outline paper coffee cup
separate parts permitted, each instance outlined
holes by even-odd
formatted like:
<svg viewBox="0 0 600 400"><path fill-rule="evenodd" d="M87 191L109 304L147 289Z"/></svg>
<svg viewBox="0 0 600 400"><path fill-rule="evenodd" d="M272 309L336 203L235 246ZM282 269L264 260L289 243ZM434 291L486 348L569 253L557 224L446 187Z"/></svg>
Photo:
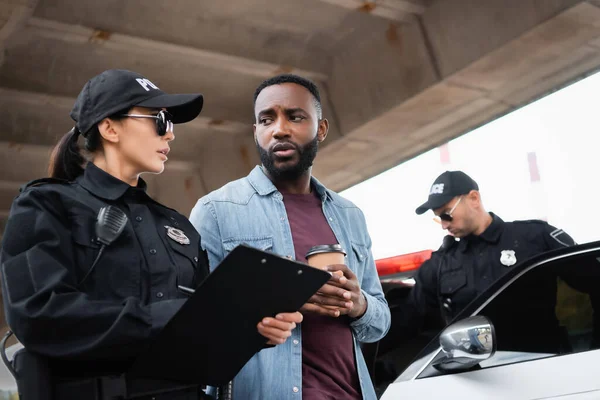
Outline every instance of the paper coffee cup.
<svg viewBox="0 0 600 400"><path fill-rule="evenodd" d="M320 245L312 247L305 255L309 266L321 269L325 269L328 265L339 264L345 264L345 259L346 253L340 244L334 244L332 245ZM335 310L339 309L339 307L327 305L323 307ZM343 277L343 271L335 271L332 273Z"/></svg>
<svg viewBox="0 0 600 400"><path fill-rule="evenodd" d="M320 245L312 247L306 254L308 265L321 269L325 269L326 266L336 264L345 264L345 259L346 253L340 244L333 244L331 245Z"/></svg>

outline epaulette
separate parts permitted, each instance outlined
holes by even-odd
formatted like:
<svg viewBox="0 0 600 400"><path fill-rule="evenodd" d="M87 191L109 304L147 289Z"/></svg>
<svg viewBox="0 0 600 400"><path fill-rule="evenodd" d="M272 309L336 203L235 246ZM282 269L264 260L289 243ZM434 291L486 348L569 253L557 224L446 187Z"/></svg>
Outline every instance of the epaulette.
<svg viewBox="0 0 600 400"><path fill-rule="evenodd" d="M534 224L547 224L547 222L539 219L531 219L527 220L519 220L511 221L514 223Z"/></svg>
<svg viewBox="0 0 600 400"><path fill-rule="evenodd" d="M546 227L548 224L546 221L538 219L531 219L527 220L520 220L512 221L513 224L520 225L528 225L530 230L531 229L537 229Z"/></svg>
<svg viewBox="0 0 600 400"><path fill-rule="evenodd" d="M45 177L47 178L42 178L33 180L25 184L20 187L20 192L22 192L28 188L42 185L47 184L68 184L69 182L68 180L57 178Z"/></svg>

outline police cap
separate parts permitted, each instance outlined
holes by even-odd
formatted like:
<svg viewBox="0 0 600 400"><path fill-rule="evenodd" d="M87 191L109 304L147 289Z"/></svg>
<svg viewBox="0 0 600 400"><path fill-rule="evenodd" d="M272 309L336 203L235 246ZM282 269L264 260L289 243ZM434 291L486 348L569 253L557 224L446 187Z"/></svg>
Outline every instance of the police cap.
<svg viewBox="0 0 600 400"><path fill-rule="evenodd" d="M84 134L102 120L122 110L126 110L134 106L158 109L166 108L171 115L173 124L184 123L194 119L199 115L203 105L203 96L199 94L166 94L147 78L135 72L119 69L113 69L105 71L89 80L82 89L70 114L71 118L75 121L78 130Z"/></svg>
<svg viewBox="0 0 600 400"><path fill-rule="evenodd" d="M430 189L428 200L416 209L416 213L420 215L430 209L434 210L441 207L451 201L454 197L469 193L472 190L479 190L477 183L465 173L461 171L446 171L437 177Z"/></svg>

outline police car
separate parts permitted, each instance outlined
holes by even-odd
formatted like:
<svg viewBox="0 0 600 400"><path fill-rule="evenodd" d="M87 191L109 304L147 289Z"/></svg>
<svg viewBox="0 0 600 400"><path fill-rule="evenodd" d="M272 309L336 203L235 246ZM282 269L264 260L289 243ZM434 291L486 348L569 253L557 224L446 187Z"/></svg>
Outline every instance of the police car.
<svg viewBox="0 0 600 400"><path fill-rule="evenodd" d="M592 242L546 253L533 258L515 267L467 306L456 319L434 337L393 381L381 396L381 400L406 399L570 399L600 399L600 374L597 369L600 364L600 242ZM538 298L534 309L527 289L544 281L548 287L541 304ZM565 272L576 279L563 279Z"/></svg>

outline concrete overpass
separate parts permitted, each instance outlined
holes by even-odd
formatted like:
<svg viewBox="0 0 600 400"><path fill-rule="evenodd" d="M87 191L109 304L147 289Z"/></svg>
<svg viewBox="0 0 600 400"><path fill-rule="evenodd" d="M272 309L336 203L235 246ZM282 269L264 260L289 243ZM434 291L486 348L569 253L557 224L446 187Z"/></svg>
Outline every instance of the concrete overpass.
<svg viewBox="0 0 600 400"><path fill-rule="evenodd" d="M67 114L79 90L90 77L108 68L126 68L141 72L166 91L203 92L206 106L199 120L176 129L177 137L164 175L149 177L150 191L158 200L187 214L197 198L229 181L245 175L258 161L252 135L252 92L262 80L280 72L293 72L311 78L321 86L325 113L333 125L327 142L320 152L314 174L331 188L340 190L362 181L598 69L600 65L600 0L195 0L0 0L0 221L5 221L11 202L21 183L45 175L50 146L73 125Z"/></svg>

